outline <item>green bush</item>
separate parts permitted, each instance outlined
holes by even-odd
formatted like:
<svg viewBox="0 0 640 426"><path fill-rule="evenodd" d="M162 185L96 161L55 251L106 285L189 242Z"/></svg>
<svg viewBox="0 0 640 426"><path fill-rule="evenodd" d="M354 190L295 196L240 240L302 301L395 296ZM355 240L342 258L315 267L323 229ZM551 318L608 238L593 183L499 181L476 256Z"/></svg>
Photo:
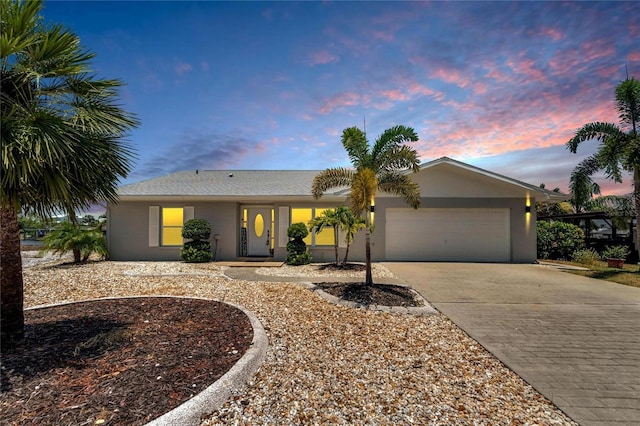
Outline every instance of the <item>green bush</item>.
<svg viewBox="0 0 640 426"><path fill-rule="evenodd" d="M203 219L191 219L184 224L182 231L182 237L186 239L191 239L195 241L202 240L206 240L210 237L211 231L211 227L207 220Z"/></svg>
<svg viewBox="0 0 640 426"><path fill-rule="evenodd" d="M184 225L182 231L182 238L193 240L191 241L185 242L181 251L180 258L186 262L191 263L197 263L208 262L212 260L211 245L209 241L206 241L209 237L211 233L211 227L207 220L201 219L189 219Z"/></svg>
<svg viewBox="0 0 640 426"><path fill-rule="evenodd" d="M87 261L92 253L100 255L101 259L108 259L107 241L102 232L96 228L91 228L81 227L70 222L63 222L55 229L46 235L43 239L43 252L52 252L59 255L69 252L73 253L75 263Z"/></svg>
<svg viewBox="0 0 640 426"><path fill-rule="evenodd" d="M602 258L595 249L591 248L586 248L584 249L580 249L575 251L572 256L572 261L582 264L587 265L593 265Z"/></svg>
<svg viewBox="0 0 640 426"><path fill-rule="evenodd" d="M189 245L191 244L186 242L181 252L181 259L188 263L201 263L208 262L212 260L212 255L210 249L210 242L198 242L201 243L206 243L209 248L205 250L204 246Z"/></svg>
<svg viewBox="0 0 640 426"><path fill-rule="evenodd" d="M286 247L288 253L285 262L291 265L302 265L311 263L311 255L308 253L306 244L303 240L308 234L309 232L305 224L301 222L295 223L290 226L287 231L287 235L294 240L288 242Z"/></svg>
<svg viewBox="0 0 640 426"><path fill-rule="evenodd" d="M301 222L292 224L288 229L287 232L288 237L297 240L302 240L308 236L309 232L306 225Z"/></svg>
<svg viewBox="0 0 640 426"><path fill-rule="evenodd" d="M605 259L626 259L630 252L629 247L621 245L616 246L606 246L605 250L603 251L602 256Z"/></svg>
<svg viewBox="0 0 640 426"><path fill-rule="evenodd" d="M584 248L584 232L577 226L572 224L561 222L538 221L537 224L537 257L543 259L558 259L569 260L575 251Z"/></svg>

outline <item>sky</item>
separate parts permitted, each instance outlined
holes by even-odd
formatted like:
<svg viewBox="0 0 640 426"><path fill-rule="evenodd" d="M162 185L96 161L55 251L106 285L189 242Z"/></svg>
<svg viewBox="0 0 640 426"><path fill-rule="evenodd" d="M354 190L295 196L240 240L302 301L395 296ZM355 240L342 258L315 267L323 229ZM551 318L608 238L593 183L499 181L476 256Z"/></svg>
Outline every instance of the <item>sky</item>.
<svg viewBox="0 0 640 426"><path fill-rule="evenodd" d="M62 1L48 0L43 11L46 22L64 24L80 36L82 46L96 54L91 67L98 77L122 79L127 85L120 92L122 107L136 114L142 124L126 138L138 154L131 172L122 185L187 169L321 169L351 165L339 139L343 129L353 126L364 128L371 143L387 128L401 124L414 128L421 139L413 144L423 163L445 156L535 185L567 191L572 168L598 147L594 141L581 144L576 155L564 146L580 126L593 121L619 123L614 97L616 85L628 75L640 79L640 2L314 2ZM615 185L599 178L604 193L631 193L631 180Z"/></svg>

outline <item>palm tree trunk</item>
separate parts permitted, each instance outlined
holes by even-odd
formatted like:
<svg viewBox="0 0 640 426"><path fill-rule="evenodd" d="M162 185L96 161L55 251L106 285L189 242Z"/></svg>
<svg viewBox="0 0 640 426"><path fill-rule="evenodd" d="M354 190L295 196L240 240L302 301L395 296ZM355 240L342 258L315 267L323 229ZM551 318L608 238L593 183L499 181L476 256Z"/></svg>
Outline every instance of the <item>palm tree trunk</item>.
<svg viewBox="0 0 640 426"><path fill-rule="evenodd" d="M0 331L1 353L18 346L24 341L24 335L23 286L22 267L20 247L20 233L17 213L14 207L10 205L0 207Z"/></svg>
<svg viewBox="0 0 640 426"><path fill-rule="evenodd" d="M633 175L634 183L634 204L636 212L636 220L635 243L635 248L640 256L640 234L639 230L640 226L640 166L634 166L634 177ZM631 227L631 232L634 233L633 227Z"/></svg>
<svg viewBox="0 0 640 426"><path fill-rule="evenodd" d="M348 241L347 244L344 257L343 260L343 265L346 266L348 259L349 250L350 244Z"/></svg>
<svg viewBox="0 0 640 426"><path fill-rule="evenodd" d="M339 267L339 248L338 250L339 244L338 240L339 236L338 227L336 224L334 227L334 240L335 260L335 265Z"/></svg>
<svg viewBox="0 0 640 426"><path fill-rule="evenodd" d="M366 267L366 273L365 284L369 286L373 285L372 273L371 262L370 235L370 214L368 208L365 214L366 214L365 222L366 226L365 227L365 245Z"/></svg>

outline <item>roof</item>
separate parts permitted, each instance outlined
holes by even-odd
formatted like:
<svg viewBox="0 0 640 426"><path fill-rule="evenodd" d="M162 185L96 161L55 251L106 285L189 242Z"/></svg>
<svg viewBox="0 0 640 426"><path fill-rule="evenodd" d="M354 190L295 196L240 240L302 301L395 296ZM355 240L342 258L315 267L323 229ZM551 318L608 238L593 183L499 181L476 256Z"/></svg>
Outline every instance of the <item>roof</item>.
<svg viewBox="0 0 640 426"><path fill-rule="evenodd" d="M220 196L311 196L311 188L313 179L321 171L317 170L189 170L170 174L156 178L122 186L118 190L118 196Z"/></svg>
<svg viewBox="0 0 640 426"><path fill-rule="evenodd" d="M311 188L314 177L322 170L191 170L178 172L147 180L122 186L118 190L118 196L127 198L176 197L216 197L220 199L267 199L271 197L300 197L311 198ZM487 176L522 188L545 200L561 201L568 197L564 194L554 192L510 178L446 157L442 157L436 160L422 164L419 169L423 170L444 164ZM349 193L348 188L338 188L325 193L325 197L335 197L346 198Z"/></svg>

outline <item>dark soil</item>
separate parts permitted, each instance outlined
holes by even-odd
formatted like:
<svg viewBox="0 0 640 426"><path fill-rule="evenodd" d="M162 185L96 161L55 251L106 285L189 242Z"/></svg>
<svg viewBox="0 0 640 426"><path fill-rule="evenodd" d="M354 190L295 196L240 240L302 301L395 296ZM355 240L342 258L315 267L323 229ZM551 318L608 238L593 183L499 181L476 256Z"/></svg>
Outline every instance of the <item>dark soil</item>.
<svg viewBox="0 0 640 426"><path fill-rule="evenodd" d="M212 384L232 367L250 346L253 336L250 321L242 311L220 302L192 299L150 297L93 301L25 311L25 344L21 351L3 355L1 368L0 423L8 425L38 424L43 425L144 424L175 408Z"/></svg>
<svg viewBox="0 0 640 426"><path fill-rule="evenodd" d="M409 307L424 306L423 302L416 297L416 295L410 288L396 285L386 284L375 284L368 286L361 282L327 282L323 283L313 283L327 293L345 300L359 303L366 306L371 305L398 306Z"/></svg>
<svg viewBox="0 0 640 426"><path fill-rule="evenodd" d="M319 270L334 271L365 271L367 265L356 263L347 263L345 264L341 263L337 265L334 263L326 263L328 264L323 264L318 267Z"/></svg>

